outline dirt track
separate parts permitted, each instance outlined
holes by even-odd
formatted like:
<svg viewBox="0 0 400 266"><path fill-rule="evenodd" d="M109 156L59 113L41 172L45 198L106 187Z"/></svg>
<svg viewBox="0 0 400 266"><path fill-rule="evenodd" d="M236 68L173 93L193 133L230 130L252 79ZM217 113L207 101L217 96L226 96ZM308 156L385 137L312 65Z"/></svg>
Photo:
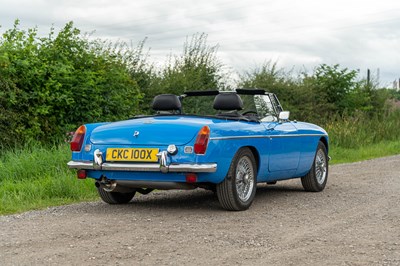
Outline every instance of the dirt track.
<svg viewBox="0 0 400 266"><path fill-rule="evenodd" d="M221 209L214 193L202 190L159 192L136 198L130 204L122 206L111 206L101 202L85 203L54 208L17 215L0 217L0 265L84 265L115 264L130 265L134 264L191 265L197 264L224 265L242 264L253 265L400 265L400 156L394 156L359 163L331 166L327 188L321 193L308 193L303 191L299 180L281 182L273 186L259 185L255 201L250 209L244 212L228 212Z"/></svg>

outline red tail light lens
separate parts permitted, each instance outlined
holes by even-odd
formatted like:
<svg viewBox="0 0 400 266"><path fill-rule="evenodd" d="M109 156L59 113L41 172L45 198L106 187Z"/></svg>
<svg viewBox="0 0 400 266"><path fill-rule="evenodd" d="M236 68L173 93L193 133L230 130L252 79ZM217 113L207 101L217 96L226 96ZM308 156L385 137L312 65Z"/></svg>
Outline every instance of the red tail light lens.
<svg viewBox="0 0 400 266"><path fill-rule="evenodd" d="M77 175L78 179L86 179L87 177L87 175L86 170L82 169L81 169L77 171Z"/></svg>
<svg viewBox="0 0 400 266"><path fill-rule="evenodd" d="M197 181L197 175L193 173L190 173L186 174L186 182L189 183L196 183Z"/></svg>
<svg viewBox="0 0 400 266"><path fill-rule="evenodd" d="M205 126L201 128L201 129L198 133L194 146L194 152L197 154L205 154L209 140L210 130L208 126Z"/></svg>
<svg viewBox="0 0 400 266"><path fill-rule="evenodd" d="M80 151L82 147L82 146L86 131L86 127L82 125L76 131L73 137L71 142L70 143L70 147L71 151Z"/></svg>

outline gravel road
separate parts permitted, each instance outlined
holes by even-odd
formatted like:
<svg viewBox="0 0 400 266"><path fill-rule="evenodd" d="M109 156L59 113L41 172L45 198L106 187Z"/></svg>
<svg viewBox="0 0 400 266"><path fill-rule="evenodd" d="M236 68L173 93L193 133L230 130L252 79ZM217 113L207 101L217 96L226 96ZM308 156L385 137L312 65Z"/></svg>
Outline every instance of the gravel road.
<svg viewBox="0 0 400 266"><path fill-rule="evenodd" d="M356 163L331 166L327 188L321 193L304 192L299 179L282 182L272 186L259 185L254 203L249 210L242 212L222 211L214 194L205 190L181 191L164 191L137 197L129 205L113 206L100 202L84 203L0 217L0 265L159 265L299 265L400 265L400 155Z"/></svg>

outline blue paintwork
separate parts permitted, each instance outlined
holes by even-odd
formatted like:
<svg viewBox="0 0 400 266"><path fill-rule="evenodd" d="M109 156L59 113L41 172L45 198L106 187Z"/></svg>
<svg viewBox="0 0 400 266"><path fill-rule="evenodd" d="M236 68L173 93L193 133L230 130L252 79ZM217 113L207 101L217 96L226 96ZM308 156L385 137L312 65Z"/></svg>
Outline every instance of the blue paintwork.
<svg viewBox="0 0 400 266"><path fill-rule="evenodd" d="M130 147L155 148L166 150L169 144L175 144L178 148L178 153L168 159L173 163L217 163L218 167L216 173L198 173L198 182L221 183L225 177L235 154L241 147L250 147L259 163L257 181L262 182L293 178L303 176L311 169L318 143L322 138L328 144L328 136L325 130L315 125L301 122L286 122L282 123L274 122L254 122L230 120L217 118L180 115L172 115L170 116L155 116L139 118L112 123L86 124L87 132L85 136L84 145L91 144L91 149L88 153L82 148L82 152L73 152L72 159L76 161L92 161L94 150L99 149L105 154L107 148ZM98 179L102 174L111 179L185 182L185 173L131 172L109 171L92 171L88 171L88 176ZM184 153L184 146L193 146L198 132L206 124L210 129L210 138L207 150L205 155L188 154ZM140 131L139 136L133 137L134 131Z"/></svg>

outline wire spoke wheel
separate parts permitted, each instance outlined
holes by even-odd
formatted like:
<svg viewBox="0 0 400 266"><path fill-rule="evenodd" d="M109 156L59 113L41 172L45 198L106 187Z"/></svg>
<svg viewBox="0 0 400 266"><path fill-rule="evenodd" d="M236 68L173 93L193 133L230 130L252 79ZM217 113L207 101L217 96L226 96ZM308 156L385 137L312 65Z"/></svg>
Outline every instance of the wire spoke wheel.
<svg viewBox="0 0 400 266"><path fill-rule="evenodd" d="M248 209L251 205L255 196L256 190L256 181L257 173L256 171L257 167L254 155L249 148L242 148L237 152L232 160L228 173L223 182L217 184L217 195L222 207L228 210L232 210L239 211Z"/></svg>
<svg viewBox="0 0 400 266"><path fill-rule="evenodd" d="M325 181L327 173L327 166L324 152L320 149L317 153L316 155L315 162L315 173L316 179L319 184L323 184Z"/></svg>
<svg viewBox="0 0 400 266"><path fill-rule="evenodd" d="M325 187L327 182L328 176L328 158L326 146L320 141L318 145L313 164L308 174L302 177L301 180L303 187L306 191L317 192L322 191Z"/></svg>
<svg viewBox="0 0 400 266"><path fill-rule="evenodd" d="M244 202L248 201L252 193L252 192L254 185L254 176L253 172L254 172L252 164L250 158L246 157L242 157L239 161L237 166L235 179L236 181L236 188L238 195L239 199Z"/></svg>

